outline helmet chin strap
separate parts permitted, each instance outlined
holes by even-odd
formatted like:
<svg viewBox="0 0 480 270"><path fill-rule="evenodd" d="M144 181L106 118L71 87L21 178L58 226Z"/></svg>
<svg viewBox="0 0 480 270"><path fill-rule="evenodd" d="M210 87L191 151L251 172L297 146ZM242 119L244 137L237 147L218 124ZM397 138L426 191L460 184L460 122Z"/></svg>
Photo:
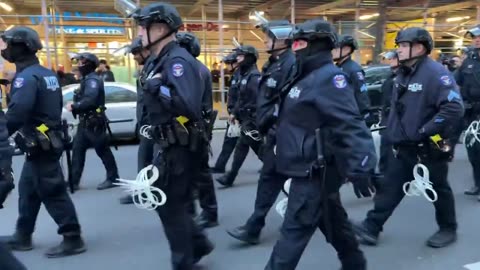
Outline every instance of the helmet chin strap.
<svg viewBox="0 0 480 270"><path fill-rule="evenodd" d="M277 40L274 36L273 39L273 41L270 49L268 50L267 51L268 54L273 54L274 52L281 51L289 48L288 47L288 46L283 47L279 48L274 48L275 46L275 44Z"/></svg>
<svg viewBox="0 0 480 270"><path fill-rule="evenodd" d="M340 48L340 53L338 58L336 58L332 59L336 62L341 62L345 59L353 54L353 50L352 50L347 54L343 56L342 54L343 50L343 48Z"/></svg>
<svg viewBox="0 0 480 270"><path fill-rule="evenodd" d="M168 37L172 34L176 32L175 30L170 30L168 33L154 41L155 42L151 42L150 32L151 26L151 24L149 24L146 29L148 42L148 45L143 48L148 49L149 49L153 46L157 44L162 41Z"/></svg>

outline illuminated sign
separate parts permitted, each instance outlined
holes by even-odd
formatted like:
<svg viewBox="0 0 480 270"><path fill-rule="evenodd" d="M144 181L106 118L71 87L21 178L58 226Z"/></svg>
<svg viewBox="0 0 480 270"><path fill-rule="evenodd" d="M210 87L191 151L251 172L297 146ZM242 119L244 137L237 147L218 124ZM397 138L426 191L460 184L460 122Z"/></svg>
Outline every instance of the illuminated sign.
<svg viewBox="0 0 480 270"><path fill-rule="evenodd" d="M120 16L116 14L94 13L67 12L60 13L56 12L54 16L48 16L49 23L53 23L54 18L56 22L60 22L60 16L62 16L64 21L77 21L81 20L86 21L97 21L115 24L123 24L123 21ZM31 16L30 19L33 25L39 25L42 21L42 16ZM83 19L86 17L91 17L88 19ZM94 18L96 19L89 19Z"/></svg>
<svg viewBox="0 0 480 270"><path fill-rule="evenodd" d="M63 27L63 33L71 35L125 35L125 28L119 27L113 27L91 26L81 26L83 27L75 26L67 26ZM56 33L60 35L62 31L62 27L56 27Z"/></svg>

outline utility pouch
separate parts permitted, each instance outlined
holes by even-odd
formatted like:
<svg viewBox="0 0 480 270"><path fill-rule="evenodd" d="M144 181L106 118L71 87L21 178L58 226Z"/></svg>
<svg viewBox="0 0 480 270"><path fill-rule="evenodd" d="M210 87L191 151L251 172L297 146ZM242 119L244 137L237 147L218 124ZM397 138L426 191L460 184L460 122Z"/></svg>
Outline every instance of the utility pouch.
<svg viewBox="0 0 480 270"><path fill-rule="evenodd" d="M35 136L29 135L28 136L24 130L20 130L15 133L15 134L13 138L17 147L23 152L28 154L29 155L33 155L37 153L38 151L38 145Z"/></svg>
<svg viewBox="0 0 480 270"><path fill-rule="evenodd" d="M35 132L35 136L39 146L42 151L50 151L51 149L51 143L49 138L46 133L41 132L37 130Z"/></svg>
<svg viewBox="0 0 480 270"><path fill-rule="evenodd" d="M202 130L199 129L196 125L192 125L188 130L189 138L189 150L193 152L199 151L198 150L202 140Z"/></svg>
<svg viewBox="0 0 480 270"><path fill-rule="evenodd" d="M187 146L189 143L189 133L186 127L178 122L179 121L173 121L173 126L174 132L178 141L178 144L182 146Z"/></svg>
<svg viewBox="0 0 480 270"><path fill-rule="evenodd" d="M63 141L63 135L61 131L54 130L50 130L46 133L50 140L51 146L52 147L54 151L63 151L64 144Z"/></svg>

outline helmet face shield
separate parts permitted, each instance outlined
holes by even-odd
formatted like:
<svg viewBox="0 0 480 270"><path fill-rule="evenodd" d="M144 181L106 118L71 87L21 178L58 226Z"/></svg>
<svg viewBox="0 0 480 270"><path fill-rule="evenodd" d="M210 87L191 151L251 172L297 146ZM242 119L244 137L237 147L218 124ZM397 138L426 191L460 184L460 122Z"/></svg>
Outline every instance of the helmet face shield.
<svg viewBox="0 0 480 270"><path fill-rule="evenodd" d="M474 28L467 31L465 35L470 37L473 38L479 36L480 36L480 27L478 26Z"/></svg>
<svg viewBox="0 0 480 270"><path fill-rule="evenodd" d="M270 27L269 30L277 40L286 40L291 38L294 29L293 25L289 25L287 26L280 26Z"/></svg>
<svg viewBox="0 0 480 270"><path fill-rule="evenodd" d="M249 18L253 25L257 28L259 28L268 24L269 22L261 13L257 11L250 12L249 17Z"/></svg>

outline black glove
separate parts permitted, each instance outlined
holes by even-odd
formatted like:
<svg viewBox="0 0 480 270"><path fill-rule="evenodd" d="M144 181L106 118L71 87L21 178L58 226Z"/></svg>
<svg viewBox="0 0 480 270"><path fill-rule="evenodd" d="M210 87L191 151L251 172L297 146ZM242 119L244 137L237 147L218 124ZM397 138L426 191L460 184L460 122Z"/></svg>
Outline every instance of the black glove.
<svg viewBox="0 0 480 270"><path fill-rule="evenodd" d="M367 197L371 197L376 190L374 185L372 182L370 177L366 176L361 176L363 177L351 177L348 179L353 185L354 192L357 197L358 198Z"/></svg>

